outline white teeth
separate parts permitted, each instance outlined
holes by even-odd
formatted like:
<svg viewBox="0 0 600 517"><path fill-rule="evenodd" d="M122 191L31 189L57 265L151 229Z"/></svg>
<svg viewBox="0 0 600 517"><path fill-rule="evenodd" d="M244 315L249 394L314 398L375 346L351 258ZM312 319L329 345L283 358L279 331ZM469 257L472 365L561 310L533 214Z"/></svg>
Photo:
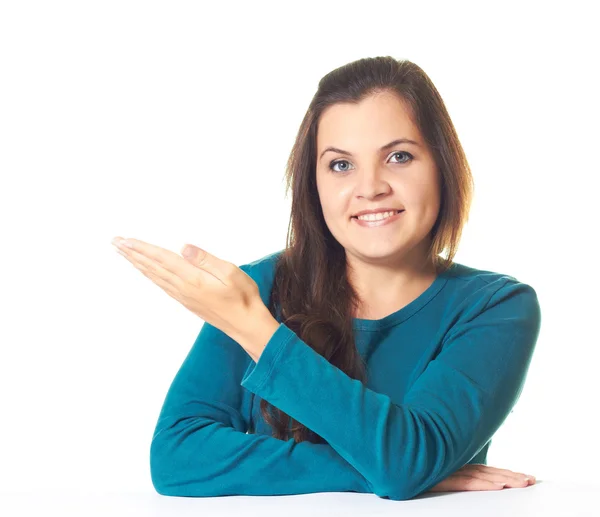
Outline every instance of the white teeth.
<svg viewBox="0 0 600 517"><path fill-rule="evenodd" d="M397 210L393 211L385 212L374 214L367 214L356 217L361 220L371 221L375 221L384 219L393 215L394 215L400 211Z"/></svg>

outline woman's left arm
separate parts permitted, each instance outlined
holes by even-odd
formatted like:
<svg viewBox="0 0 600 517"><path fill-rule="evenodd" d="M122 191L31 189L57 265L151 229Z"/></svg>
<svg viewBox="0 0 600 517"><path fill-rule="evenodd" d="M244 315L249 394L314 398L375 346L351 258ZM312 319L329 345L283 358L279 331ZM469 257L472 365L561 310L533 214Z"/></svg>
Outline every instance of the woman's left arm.
<svg viewBox="0 0 600 517"><path fill-rule="evenodd" d="M409 499L430 489L468 462L489 440L510 413L521 393L540 329L541 313L536 293L530 285L508 281L493 293L478 315L456 323L446 337L441 352L415 381L401 404L394 404L390 397L367 388L361 382L350 377L311 348L283 323L278 326L262 351L257 363L247 371L241 385L280 409L322 437L372 484L376 495L398 500Z"/></svg>

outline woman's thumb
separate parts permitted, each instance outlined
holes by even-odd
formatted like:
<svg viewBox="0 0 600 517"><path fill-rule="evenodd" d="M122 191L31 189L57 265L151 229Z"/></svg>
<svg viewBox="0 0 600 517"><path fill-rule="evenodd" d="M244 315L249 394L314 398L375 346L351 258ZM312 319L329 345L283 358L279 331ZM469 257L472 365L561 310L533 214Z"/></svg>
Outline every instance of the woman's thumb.
<svg viewBox="0 0 600 517"><path fill-rule="evenodd" d="M196 247L191 245L186 245L183 250L182 254L184 258L192 260L197 257L199 249L199 248Z"/></svg>

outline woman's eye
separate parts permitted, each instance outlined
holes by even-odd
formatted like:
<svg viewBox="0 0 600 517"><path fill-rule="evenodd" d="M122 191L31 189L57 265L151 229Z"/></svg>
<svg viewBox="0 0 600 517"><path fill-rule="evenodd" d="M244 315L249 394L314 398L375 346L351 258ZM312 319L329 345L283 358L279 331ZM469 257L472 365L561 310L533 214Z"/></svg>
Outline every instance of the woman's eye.
<svg viewBox="0 0 600 517"><path fill-rule="evenodd" d="M342 170L335 170L334 167L339 164L346 164L350 163L346 160L339 160L333 161L329 164L329 169L335 172L346 172L350 169L346 168L342 168ZM408 162L413 159L413 156L409 153L405 151L399 151L392 154L392 157L398 155L403 155L407 157L405 160L393 162L392 163L404 164Z"/></svg>
<svg viewBox="0 0 600 517"><path fill-rule="evenodd" d="M403 151L398 151L400 152L396 152L391 156L400 155L404 155L408 158L404 161L398 162L396 163L406 163L411 160L413 159L413 157L410 153Z"/></svg>

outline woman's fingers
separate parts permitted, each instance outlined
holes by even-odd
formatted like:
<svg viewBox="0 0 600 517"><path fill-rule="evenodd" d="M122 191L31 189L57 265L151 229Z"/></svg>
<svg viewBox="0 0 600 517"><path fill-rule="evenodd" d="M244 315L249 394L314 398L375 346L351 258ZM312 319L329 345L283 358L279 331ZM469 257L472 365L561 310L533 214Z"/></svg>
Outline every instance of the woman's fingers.
<svg viewBox="0 0 600 517"><path fill-rule="evenodd" d="M511 471L507 469L500 469L481 464L467 464L460 469L443 480L428 491L435 492L466 491L499 490L506 488L522 488L535 483L535 477Z"/></svg>
<svg viewBox="0 0 600 517"><path fill-rule="evenodd" d="M502 490L504 481L499 483L489 480L477 477L473 477L468 475L463 475L455 473L442 481L430 490L432 492L466 491Z"/></svg>
<svg viewBox="0 0 600 517"><path fill-rule="evenodd" d="M506 483L506 488L518 488L527 486L535 482L532 480L528 480L523 476L511 476L495 474L481 473L477 473L476 476L482 479L494 482Z"/></svg>
<svg viewBox="0 0 600 517"><path fill-rule="evenodd" d="M486 474L498 475L520 479L527 477L534 479L536 478L534 476L516 472L506 469L498 468L486 465L480 464L471 464L466 468L470 473L473 471L480 472Z"/></svg>
<svg viewBox="0 0 600 517"><path fill-rule="evenodd" d="M519 473L506 469L502 469L480 464L473 464L464 470L464 473L470 475L497 482L507 482L507 486L514 487L522 487L531 484L535 484L535 476Z"/></svg>

